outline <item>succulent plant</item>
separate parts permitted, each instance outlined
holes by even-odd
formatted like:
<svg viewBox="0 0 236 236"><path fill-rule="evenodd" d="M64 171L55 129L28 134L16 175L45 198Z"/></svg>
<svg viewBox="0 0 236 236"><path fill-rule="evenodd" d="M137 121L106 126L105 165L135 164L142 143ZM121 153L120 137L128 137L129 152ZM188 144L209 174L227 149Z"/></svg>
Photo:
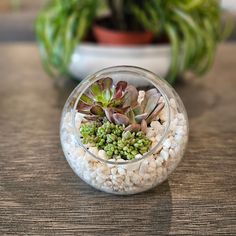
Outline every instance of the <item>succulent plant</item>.
<svg viewBox="0 0 236 236"><path fill-rule="evenodd" d="M111 78L107 77L99 80L90 86L88 90L82 95L78 104L77 109L80 112L86 114L85 118L89 120L96 120L103 119L105 116L109 122L119 125L125 125L125 131L142 131L145 133L147 127L151 122L158 114L164 106L164 102L159 102L161 95L156 88L151 89L146 92L143 100L140 105L138 102L138 93L137 89L133 86L128 84L124 81L119 81L115 86Z"/></svg>
<svg viewBox="0 0 236 236"><path fill-rule="evenodd" d="M124 112L123 103L124 105L124 91L127 86L127 82L123 81L118 82L115 87L112 79L108 77L99 80L92 84L88 89L81 97L78 104L77 109L79 112L85 114L87 119L92 120L96 120L103 117L108 116L111 112Z"/></svg>
<svg viewBox="0 0 236 236"><path fill-rule="evenodd" d="M132 132L124 130L124 125L116 125L107 121L101 125L96 122L89 122L82 124L80 128L80 132L83 138L83 143L85 144L89 143L95 145L100 151L101 149L106 152L108 159L112 158L114 155L117 159L121 158L126 160L130 160L134 159L136 155L140 154L142 155L147 152L151 146L152 141L147 138L142 132Z"/></svg>
<svg viewBox="0 0 236 236"><path fill-rule="evenodd" d="M131 108L126 114L126 115L129 119L129 124L126 128L125 130L133 131L137 131L142 130L145 134L148 125L155 119L164 106L164 103L159 101L161 96L161 95L156 88L154 88L145 92L145 95L143 101L135 106L131 107Z"/></svg>
<svg viewBox="0 0 236 236"><path fill-rule="evenodd" d="M133 86L128 84L124 81L120 81L115 85L113 84L113 80L108 77L99 80L92 84L88 89L81 97L78 104L77 109L79 112L85 114L85 118L89 120L96 120L106 117L111 123L116 123L116 119L112 116L115 114L124 114L131 106L135 106L137 103L138 93L137 89Z"/></svg>

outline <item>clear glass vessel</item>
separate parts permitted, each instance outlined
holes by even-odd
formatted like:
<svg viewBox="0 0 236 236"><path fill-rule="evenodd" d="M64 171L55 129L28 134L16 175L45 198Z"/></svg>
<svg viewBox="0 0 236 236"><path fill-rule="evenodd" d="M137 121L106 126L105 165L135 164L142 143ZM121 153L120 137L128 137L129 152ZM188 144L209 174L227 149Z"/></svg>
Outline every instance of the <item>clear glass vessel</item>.
<svg viewBox="0 0 236 236"><path fill-rule="evenodd" d="M78 176L88 184L99 190L115 194L133 194L145 191L154 187L166 180L178 165L184 154L188 139L188 133L189 129L187 115L183 103L173 88L167 82L151 72L138 67L124 66L117 66L104 69L84 79L73 91L66 102L62 113L60 131L61 143L66 158L70 166ZM88 87L96 81L105 77L111 77L115 83L121 80L133 85L139 90L145 90L155 87L161 94L161 98L165 105L163 109L156 119L156 121L151 122L147 135L152 141L152 146L150 150L142 156L133 160L113 159L106 159L96 148L87 146L82 143L79 132L79 128L82 120L81 114L77 112L76 107L81 95L86 91Z"/></svg>

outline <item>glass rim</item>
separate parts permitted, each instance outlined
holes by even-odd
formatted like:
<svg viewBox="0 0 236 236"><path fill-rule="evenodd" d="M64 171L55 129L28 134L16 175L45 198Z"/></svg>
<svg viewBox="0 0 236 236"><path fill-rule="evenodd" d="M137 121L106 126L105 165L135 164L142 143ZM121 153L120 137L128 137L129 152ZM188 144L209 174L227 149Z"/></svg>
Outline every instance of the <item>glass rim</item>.
<svg viewBox="0 0 236 236"><path fill-rule="evenodd" d="M157 85L158 80L163 81L161 82L168 83L163 79L159 77L159 76L152 72L142 68L134 66L120 65L122 66L115 66L102 69L93 74L86 77L80 84L75 87L74 91L79 89L80 95L77 97L72 110L72 127L76 142L81 147L93 157L98 160L108 164L118 165L122 165L135 163L145 159L151 155L155 153L155 151L159 148L163 141L166 137L168 133L170 125L170 105L164 88L161 88L160 85ZM112 161L108 159L103 159L98 156L93 154L82 142L80 137L79 132L76 126L76 113L78 113L76 109L79 100L83 93L87 90L90 85L98 80L102 76L106 74L114 72L114 73L119 72L123 72L133 73L144 76L146 80L150 82L161 94L167 107L167 124L163 133L160 139L156 145L147 152L143 154L141 158L131 159L133 160L116 161Z"/></svg>

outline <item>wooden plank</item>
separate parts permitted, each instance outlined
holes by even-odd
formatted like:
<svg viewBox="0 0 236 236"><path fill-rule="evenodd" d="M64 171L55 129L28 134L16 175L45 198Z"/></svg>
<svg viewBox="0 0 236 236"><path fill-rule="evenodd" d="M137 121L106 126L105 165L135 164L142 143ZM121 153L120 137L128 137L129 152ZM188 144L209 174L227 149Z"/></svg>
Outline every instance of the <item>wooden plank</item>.
<svg viewBox="0 0 236 236"><path fill-rule="evenodd" d="M36 44L0 44L0 50L0 148L0 235L177 235L236 235L236 190L235 186L236 148L236 92L235 67L236 44L225 44L220 46L213 69L208 74L204 79L185 82L177 85L177 89L186 106L190 119L190 140L184 160L167 181L153 190L133 196L113 196L95 190L84 183L73 173L63 156L59 139L59 126L61 110L72 85L59 89L42 69Z"/></svg>

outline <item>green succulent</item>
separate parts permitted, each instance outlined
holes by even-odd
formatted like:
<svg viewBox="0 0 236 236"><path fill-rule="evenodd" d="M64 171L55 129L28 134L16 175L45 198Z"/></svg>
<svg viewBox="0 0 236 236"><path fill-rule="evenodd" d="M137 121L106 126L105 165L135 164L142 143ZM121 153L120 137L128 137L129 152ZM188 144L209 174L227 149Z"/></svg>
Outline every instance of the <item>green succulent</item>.
<svg viewBox="0 0 236 236"><path fill-rule="evenodd" d="M107 121L101 125L96 122L88 122L81 125L80 130L83 139L83 143L86 144L88 143L93 144L99 149L105 151L109 159L115 156L117 159L121 158L125 160L130 160L134 159L137 154L143 155L145 153L149 150L152 143L145 135L143 132L135 132L125 131L124 125L116 125Z"/></svg>
<svg viewBox="0 0 236 236"><path fill-rule="evenodd" d="M115 112L123 112L127 109L124 107L125 101L129 95L127 86L127 82L123 81L119 81L115 86L113 83L113 79L106 77L94 82L80 98L77 108L78 112L85 114L88 120L98 120L105 117L109 120L111 120L110 115Z"/></svg>

